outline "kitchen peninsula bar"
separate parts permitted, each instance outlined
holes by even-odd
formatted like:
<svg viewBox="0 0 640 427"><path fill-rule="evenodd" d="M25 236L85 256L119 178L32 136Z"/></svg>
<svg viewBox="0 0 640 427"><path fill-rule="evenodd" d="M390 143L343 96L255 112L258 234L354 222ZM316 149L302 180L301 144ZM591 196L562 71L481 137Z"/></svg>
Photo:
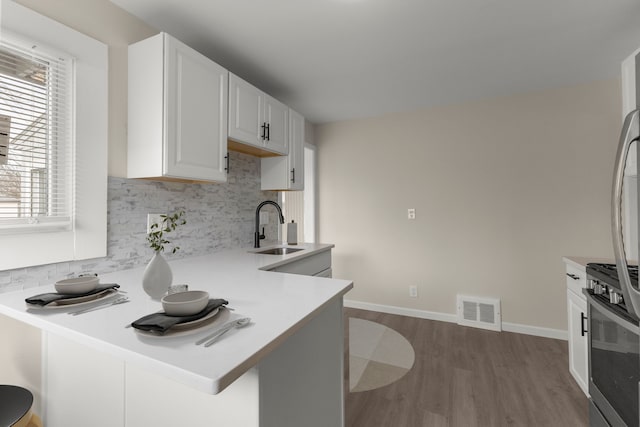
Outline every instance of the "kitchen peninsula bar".
<svg viewBox="0 0 640 427"><path fill-rule="evenodd" d="M73 316L67 314L72 308L30 309L23 300L37 293L54 292L53 285L0 295L0 313L41 329L43 333L43 355L42 414L48 427L79 425L104 426L213 426L266 427L307 426L330 427L343 425L343 332L342 297L354 285L349 281L269 271L331 251L332 245L305 244L296 246L305 250L286 255L266 255L237 250L171 261L175 284L186 283L193 290L206 290L214 298L226 298L233 311L225 310L218 316L229 318L244 316L252 318L251 325L231 332L210 347L196 346L195 342L212 331L214 325L157 336L147 335L127 326L134 320L162 309L160 302L151 299L142 291L141 280L144 267L101 275L101 283L118 283L132 302Z"/></svg>

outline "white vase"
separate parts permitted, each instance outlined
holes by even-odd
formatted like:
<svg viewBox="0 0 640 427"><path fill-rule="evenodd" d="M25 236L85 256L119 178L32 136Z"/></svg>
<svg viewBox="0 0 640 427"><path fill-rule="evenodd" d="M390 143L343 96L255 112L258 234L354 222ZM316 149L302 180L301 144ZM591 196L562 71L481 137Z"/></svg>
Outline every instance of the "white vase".
<svg viewBox="0 0 640 427"><path fill-rule="evenodd" d="M154 299L160 299L165 295L172 283L172 273L169 265L160 252L156 252L145 269L142 282L144 291Z"/></svg>

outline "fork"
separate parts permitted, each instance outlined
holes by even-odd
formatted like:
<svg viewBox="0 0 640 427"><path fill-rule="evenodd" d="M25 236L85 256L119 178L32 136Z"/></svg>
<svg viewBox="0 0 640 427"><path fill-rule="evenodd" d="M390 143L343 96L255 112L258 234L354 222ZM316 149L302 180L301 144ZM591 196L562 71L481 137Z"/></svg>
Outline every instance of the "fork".
<svg viewBox="0 0 640 427"><path fill-rule="evenodd" d="M129 298L126 296L122 296L113 301L105 302L101 304L90 307L76 311L69 312L68 314L73 315L83 314L92 311L108 307L114 305L122 304L129 302Z"/></svg>

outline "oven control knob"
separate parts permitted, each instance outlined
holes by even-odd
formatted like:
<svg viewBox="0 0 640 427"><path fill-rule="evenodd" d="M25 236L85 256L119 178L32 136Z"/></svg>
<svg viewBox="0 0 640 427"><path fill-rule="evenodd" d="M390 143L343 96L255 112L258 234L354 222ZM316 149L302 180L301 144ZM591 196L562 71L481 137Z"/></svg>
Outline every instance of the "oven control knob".
<svg viewBox="0 0 640 427"><path fill-rule="evenodd" d="M599 280L591 279L588 282L588 286L587 284L588 289L592 289L592 291L599 282L597 281Z"/></svg>
<svg viewBox="0 0 640 427"><path fill-rule="evenodd" d="M610 291L609 295L609 299L610 303L614 304L618 304L622 302L622 297L619 293L612 291Z"/></svg>
<svg viewBox="0 0 640 427"><path fill-rule="evenodd" d="M604 286L600 284L596 281L596 282L593 287L594 294L596 294L600 295L605 293L605 286Z"/></svg>

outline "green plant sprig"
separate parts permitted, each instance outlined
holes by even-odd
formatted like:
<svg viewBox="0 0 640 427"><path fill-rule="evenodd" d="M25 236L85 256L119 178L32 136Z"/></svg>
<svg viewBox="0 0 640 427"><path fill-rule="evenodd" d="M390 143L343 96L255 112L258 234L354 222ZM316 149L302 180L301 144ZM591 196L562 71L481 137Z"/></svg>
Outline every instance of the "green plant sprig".
<svg viewBox="0 0 640 427"><path fill-rule="evenodd" d="M164 235L175 230L180 225L186 224L186 220L182 218L185 212L183 210L170 215L159 215L162 219L161 224L153 223L150 227L150 231L147 236L148 245L157 252L163 252L166 244L167 245L171 242L166 239ZM181 247L177 246L174 246L171 253L175 253Z"/></svg>

